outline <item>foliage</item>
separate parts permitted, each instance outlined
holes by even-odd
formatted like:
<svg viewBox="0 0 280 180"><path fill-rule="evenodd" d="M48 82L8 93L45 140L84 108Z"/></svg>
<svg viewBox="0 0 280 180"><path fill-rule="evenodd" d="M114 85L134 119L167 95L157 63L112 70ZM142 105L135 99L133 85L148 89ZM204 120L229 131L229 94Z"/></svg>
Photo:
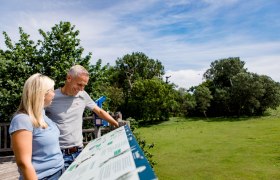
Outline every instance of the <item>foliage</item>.
<svg viewBox="0 0 280 180"><path fill-rule="evenodd" d="M213 83L215 87L231 87L232 83L232 82L231 78L237 74L242 72L246 72L248 70L244 68L245 62L240 60L239 57L234 57L232 58L231 58L216 60L215 61L211 63L210 67L203 75L206 80L211 80Z"/></svg>
<svg viewBox="0 0 280 180"><path fill-rule="evenodd" d="M121 105L120 105L118 109L123 112L123 117L132 117L136 119L144 118L144 121L146 121L148 116L147 115L150 114L149 117L154 118L152 119L161 118L162 120L164 112L161 113L157 111L152 113L147 107L140 107L141 101L140 103L139 98L144 94L137 94L145 91L149 91L153 92L156 90L152 90L152 84L145 80L150 80L154 78L158 79L162 84L163 82L161 78L164 73L164 68L160 61L148 58L144 53L138 52L133 52L132 54L128 54L116 60L116 64L110 71L110 81L111 85L120 90L122 90L122 96L121 94L122 101L118 98ZM163 101L165 100L159 99L157 101ZM162 108L166 110L166 105ZM156 98L164 98L163 96ZM145 83L145 86L142 84ZM155 98L152 99L155 100Z"/></svg>
<svg viewBox="0 0 280 180"><path fill-rule="evenodd" d="M256 113L262 115L260 114L264 114L264 112L270 108L275 109L279 106L280 98L280 83L278 82L276 82L269 77L265 75L255 75L258 76L258 81L262 84L264 89L264 94L263 92L262 96L258 97L258 99L261 105L257 110L256 108Z"/></svg>
<svg viewBox="0 0 280 180"><path fill-rule="evenodd" d="M130 126L131 130L133 133L139 145L143 151L145 155L145 156L149 162L152 167L153 167L157 164L155 160L153 160L153 155L150 151L150 149L154 148L154 143L148 144L147 143L145 139L144 141L143 137L142 139L140 133L137 132L138 126L139 128L139 124L135 119L131 118L126 119L129 121L130 121Z"/></svg>
<svg viewBox="0 0 280 180"><path fill-rule="evenodd" d="M90 64L89 61L91 57L91 53L82 58L82 56L84 49L80 45L80 40L78 39L79 31L75 30L75 26L72 26L70 22L61 22L55 25L50 32L45 32L40 29L39 32L42 36L43 40L39 40L40 47L39 51L42 65L43 65L42 69L42 73L56 80L56 87L61 87L64 83L66 77L66 73L69 68L75 64L79 64L83 66L87 69L91 69L89 67Z"/></svg>
<svg viewBox="0 0 280 180"><path fill-rule="evenodd" d="M38 56L37 45L31 40L29 40L29 35L23 32L23 28L19 28L20 39L18 43L13 44L10 38L6 32L3 32L4 37L7 50L3 51L2 49L0 52L0 106L1 121L7 121L9 120L19 104L23 85L26 79L32 74L36 72L40 72L42 66L39 62Z"/></svg>
<svg viewBox="0 0 280 180"><path fill-rule="evenodd" d="M131 96L128 102L128 106L129 108L127 113L132 117L135 117L135 119L144 121L144 123L155 121L163 120L167 120L169 117L170 107L173 102L172 94L170 92L171 87L165 83L161 80L156 78L152 78L154 79L138 80L134 83L131 92Z"/></svg>
<svg viewBox="0 0 280 180"><path fill-rule="evenodd" d="M11 116L15 112L17 107L19 104L23 85L26 79L31 75L38 72L49 76L56 81L56 86L59 87L63 84L66 76L66 72L73 64L80 64L86 67L89 67L89 62L91 54L87 55L84 59L82 56L83 50L79 44L80 40L76 38L80 32L74 30L75 26L71 26L70 22L60 22L60 24L54 26L51 32L46 32L39 30L40 34L43 36L43 40L39 40L36 44L31 40L28 40L30 36L25 33L22 28L19 28L20 39L17 43L13 44L10 38L6 32L2 33L4 34L5 42L7 49L0 51L0 63L1 67L0 82L0 105L1 121L9 121Z"/></svg>
<svg viewBox="0 0 280 180"><path fill-rule="evenodd" d="M164 73L164 68L160 61L151 59L147 57L144 53L138 52L133 52L132 54L128 54L116 60L116 64L114 68L116 72L115 76L117 77L114 80L118 83L118 87L122 87L124 89L125 95L129 95L130 90L131 90L134 83L134 81L139 80L151 79L155 77L160 78L161 78Z"/></svg>
<svg viewBox="0 0 280 180"><path fill-rule="evenodd" d="M110 110L110 111L115 112L120 111L120 107L123 103L124 105L124 100L123 89L116 87L112 86L108 86L106 90L103 93L108 95L106 96L110 97L105 101L108 102L108 106Z"/></svg>
<svg viewBox="0 0 280 180"><path fill-rule="evenodd" d="M206 112L209 106L210 106L210 102L213 97L212 96L210 91L206 86L200 85L195 89L194 94L194 95L196 103L196 110L204 114L205 117L207 117Z"/></svg>
<svg viewBox="0 0 280 180"><path fill-rule="evenodd" d="M191 94L184 88L180 88L177 90L173 89L174 96L175 98L174 102L174 106L171 112L173 116L173 117L186 116L191 115L194 110L196 106L196 104L195 97Z"/></svg>
<svg viewBox="0 0 280 180"><path fill-rule="evenodd" d="M229 58L227 59L223 59L212 62L210 68L205 72L204 76L206 79L206 85L209 89L213 97L210 107L208 109L208 113L212 116L222 116L262 115L266 109L271 108L277 108L280 104L280 97L279 99L280 88L279 83L277 83L270 78L269 77L248 72L244 67L245 63L238 58Z"/></svg>
<svg viewBox="0 0 280 180"><path fill-rule="evenodd" d="M201 84L188 90L182 88L176 89L176 85L163 81L164 67L160 61L152 59L141 52L134 52L117 59L115 66L106 65L102 67L102 59L97 60L95 64L90 64L91 52L84 56L82 55L84 50L80 44L79 35L79 31L69 22L61 22L50 29L52 31L46 32L40 29L39 33L43 38L35 42L29 39L31 37L24 32L22 28L19 28L20 38L18 42L13 43L7 33L3 32L5 40L6 50L0 49L0 113L1 121L8 121L20 102L20 98L23 84L28 77L33 74L39 72L53 78L56 82L56 88L61 87L64 83L67 70L74 64L80 64L87 68L90 74L90 80L85 89L93 99L97 99L102 96L106 96L107 100L104 103L105 110L116 111L121 111L124 118L132 117L144 123L166 120L171 116L199 116L203 114L210 116L224 116L261 115L269 108L277 108L280 104L280 84L272 80L270 77L248 72L245 67L245 62L241 61L238 57L233 57L217 60L211 63L210 67L204 74L205 81ZM88 115L92 112L85 112Z"/></svg>
<svg viewBox="0 0 280 180"><path fill-rule="evenodd" d="M231 112L236 112L238 116L239 115L246 114L254 114L254 111L260 107L261 105L260 101L258 101L258 97L262 97L264 93L264 89L262 83L261 84L259 80L258 82L258 76L248 73L238 73L237 75L232 78L232 84L233 84L230 90L231 100L230 104Z"/></svg>

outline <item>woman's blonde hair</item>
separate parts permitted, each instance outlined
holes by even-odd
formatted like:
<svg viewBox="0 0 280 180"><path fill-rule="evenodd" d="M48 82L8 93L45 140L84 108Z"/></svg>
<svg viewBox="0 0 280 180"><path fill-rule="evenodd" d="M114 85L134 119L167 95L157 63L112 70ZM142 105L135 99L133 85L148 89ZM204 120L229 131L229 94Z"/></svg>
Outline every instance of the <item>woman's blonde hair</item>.
<svg viewBox="0 0 280 180"><path fill-rule="evenodd" d="M36 73L29 77L26 81L24 85L21 101L18 109L16 113L16 114L20 113L24 113L28 114L31 118L32 123L34 127L40 127L44 128L48 127L47 123L44 121L43 117L43 113L45 94L50 90L54 88L54 86L55 82L51 79L50 78L39 73Z"/></svg>

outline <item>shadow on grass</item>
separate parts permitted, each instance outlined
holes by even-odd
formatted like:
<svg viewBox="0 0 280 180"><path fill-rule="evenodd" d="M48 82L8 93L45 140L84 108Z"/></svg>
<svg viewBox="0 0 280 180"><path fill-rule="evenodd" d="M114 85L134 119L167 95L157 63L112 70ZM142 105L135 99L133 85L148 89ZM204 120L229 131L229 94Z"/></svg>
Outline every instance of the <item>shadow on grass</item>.
<svg viewBox="0 0 280 180"><path fill-rule="evenodd" d="M156 121L147 121L149 122L140 121L139 124L140 127L150 127L156 125L162 124L169 121L170 120L160 120L162 121L158 120Z"/></svg>
<svg viewBox="0 0 280 180"><path fill-rule="evenodd" d="M191 121L196 121L200 120L208 122L231 122L242 121L246 121L260 119L267 117L280 117L280 107L276 109L269 109L266 111L265 111L263 115L247 116L232 116L214 117L185 117L186 120Z"/></svg>
<svg viewBox="0 0 280 180"><path fill-rule="evenodd" d="M280 108L279 108L275 110L273 110L271 109L267 111L262 115L258 116L237 116L219 117L202 117L204 116L198 117L171 117L167 120L162 120L150 121L144 122L146 121L140 121L139 124L140 127L150 127L156 125L158 125L170 122L175 123L173 122L180 123L178 122L195 121L216 122L230 122L247 121L265 118L266 117L279 117L280 112Z"/></svg>
<svg viewBox="0 0 280 180"><path fill-rule="evenodd" d="M157 121L143 122L139 123L139 126L142 127L150 127L156 125L158 125L170 122L170 121L179 123L180 122L193 121L197 121L214 122L230 122L247 121L254 120L263 118L265 116L253 116L249 117L249 116L247 117L212 117L208 118L204 117L172 117L168 120L162 121Z"/></svg>
<svg viewBox="0 0 280 180"><path fill-rule="evenodd" d="M254 118L254 120L263 118L263 116L250 116L250 117L245 116L243 117L212 117L208 118L204 117L187 117L186 120L189 121L196 121L200 120L208 122L229 122L246 121L253 120Z"/></svg>

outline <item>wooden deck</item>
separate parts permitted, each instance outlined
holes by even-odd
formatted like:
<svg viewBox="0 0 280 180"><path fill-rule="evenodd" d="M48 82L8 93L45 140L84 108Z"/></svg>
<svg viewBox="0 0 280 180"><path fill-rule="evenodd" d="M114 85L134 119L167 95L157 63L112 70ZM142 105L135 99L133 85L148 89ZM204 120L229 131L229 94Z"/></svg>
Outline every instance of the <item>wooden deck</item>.
<svg viewBox="0 0 280 180"><path fill-rule="evenodd" d="M0 157L0 179L7 180L18 180L19 175L18 171L17 166L16 164L13 156L8 156L4 157Z"/></svg>

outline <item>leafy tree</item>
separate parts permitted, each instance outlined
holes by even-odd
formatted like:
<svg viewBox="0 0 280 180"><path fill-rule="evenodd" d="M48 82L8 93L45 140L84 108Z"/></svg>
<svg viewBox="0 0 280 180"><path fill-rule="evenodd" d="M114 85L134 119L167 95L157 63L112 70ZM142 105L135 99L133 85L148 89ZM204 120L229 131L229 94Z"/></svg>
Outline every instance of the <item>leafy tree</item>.
<svg viewBox="0 0 280 180"><path fill-rule="evenodd" d="M211 91L211 94L213 94L213 99L212 99L210 107L208 109L208 116L209 114L212 116L219 116L223 115L224 116L228 116L230 113L230 103L231 99L229 91L228 93L229 88L215 88L211 87L208 89L213 90L214 88L214 91Z"/></svg>
<svg viewBox="0 0 280 180"><path fill-rule="evenodd" d="M240 73L238 74L232 78L232 86L230 90L231 94L231 100L230 104L231 109L231 113L239 116L243 114L250 115L254 114L256 109L257 109L261 106L260 102L258 98L263 96L265 89L264 91L263 84L259 81L258 80L258 76L252 73Z"/></svg>
<svg viewBox="0 0 280 180"><path fill-rule="evenodd" d="M56 86L59 87L63 85L66 77L66 73L69 68L75 64L79 64L83 66L89 70L90 61L91 53L82 58L82 56L84 49L80 45L80 40L78 39L79 31L75 30L75 26L72 26L70 22L61 22L55 25L50 32L45 32L40 29L39 32L43 38L42 42L40 39L39 43L41 47L39 51L40 53L41 62L43 66L42 72L56 80Z"/></svg>
<svg viewBox="0 0 280 180"><path fill-rule="evenodd" d="M128 103L129 111L126 113L129 113L129 116L134 117L138 120L143 120L145 123L153 121L165 120L169 118L170 108L172 105L174 99L170 93L170 86L165 83L161 80L156 78L152 78L154 79L138 80L134 83L131 92L131 97Z"/></svg>
<svg viewBox="0 0 280 180"><path fill-rule="evenodd" d="M133 52L132 54L128 54L116 60L116 64L110 71L110 84L116 88L121 89L122 91L123 102L119 109L120 111L125 112L122 116L126 118L130 116L134 118L131 113L128 102L131 101L131 92L136 81L151 79L155 77L160 79L164 73L164 68L160 61L151 59L147 57L144 53L138 52Z"/></svg>
<svg viewBox="0 0 280 180"><path fill-rule="evenodd" d="M0 84L1 88L0 93L1 100L0 101L0 106L1 120L8 121L13 113L16 111L16 108L19 104L23 85L26 79L31 75L38 72L45 74L56 80L56 86L60 86L63 84L66 77L66 72L73 64L80 64L87 68L92 73L89 63L92 54L88 54L85 58L82 57L83 49L80 45L80 41L77 37L80 32L74 30L75 26L71 26L70 22L60 22L60 24L54 26L51 32L46 32L39 30L40 34L43 36L43 40L39 40L36 44L31 40L29 38L30 36L24 32L22 28L19 28L20 39L17 43L13 44L10 38L6 32L3 32L7 49L0 51L0 66L1 64ZM92 92L92 87L88 87L89 91Z"/></svg>
<svg viewBox="0 0 280 180"><path fill-rule="evenodd" d="M102 61L100 58L96 63L95 65L90 65L89 72L90 74L90 78L89 83L86 87L90 88L90 96L96 99L107 94L104 94L104 91L110 86L109 79L109 64L102 66Z"/></svg>
<svg viewBox="0 0 280 180"><path fill-rule="evenodd" d="M205 86L201 85L197 87L194 92L194 96L196 101L196 108L199 112L203 113L205 117L207 117L206 113L207 109L210 105L210 102L213 97L212 96L210 90Z"/></svg>
<svg viewBox="0 0 280 180"><path fill-rule="evenodd" d="M248 115L262 115L266 109L271 108L275 109L279 106L280 102L280 98L279 93L280 93L280 89L279 83L274 82L272 79L267 76L255 74L256 73L238 73L233 79L233 85L231 89L232 102L231 103L232 110L235 114L239 115L243 114Z"/></svg>
<svg viewBox="0 0 280 180"><path fill-rule="evenodd" d="M108 109L113 112L114 112L118 111L120 106L124 103L123 90L121 87L116 86L116 85L112 79L112 77L114 73L115 72L113 68L107 64L104 66L102 66L102 61L100 58L96 63L95 65L91 65L90 68L91 69L90 76L91 77L88 86L92 88L92 90L89 95L95 99L96 99L102 96L106 96L107 98L105 102L103 107L104 109Z"/></svg>
<svg viewBox="0 0 280 180"><path fill-rule="evenodd" d="M229 115L231 110L230 103L231 100L230 89L232 85L232 78L237 74L242 72L246 72L247 71L244 67L245 63L246 62L240 61L239 57L232 57L230 58L215 60L215 61L211 63L210 67L203 75L206 80L206 85L209 89L210 90L213 97L213 99L209 108L208 109L208 114L212 116L214 116Z"/></svg>
<svg viewBox="0 0 280 180"><path fill-rule="evenodd" d="M154 60L147 57L144 53L139 52L135 52L130 55L128 54L124 56L122 57L124 58L118 58L116 61L115 69L117 73L116 76L118 78L114 79L118 82L118 86L121 87L127 92L132 89L133 84L135 80L137 80L142 79L140 80L151 79L155 77L160 78L161 78L164 73L164 68L161 63L157 60Z"/></svg>
<svg viewBox="0 0 280 180"><path fill-rule="evenodd" d="M174 89L175 100L176 104L175 104L176 106L172 109L173 115L174 116L187 116L193 113L196 105L196 102L194 96L188 92L188 90L184 88L180 88L177 90Z"/></svg>
<svg viewBox="0 0 280 180"><path fill-rule="evenodd" d="M1 121L9 121L12 115L15 111L19 104L23 85L26 79L32 74L36 72L41 72L40 70L42 66L39 61L37 57L38 56L38 52L36 48L37 46L33 41L29 39L30 36L23 32L23 30L20 26L19 31L20 37L19 42L14 44L6 32L3 33L5 40L5 44L7 48L4 52L4 50L0 50L0 107Z"/></svg>
<svg viewBox="0 0 280 180"><path fill-rule="evenodd" d="M231 87L232 83L232 77L241 72L245 72L248 70L244 68L245 63L244 61L240 61L239 57L231 57L231 58L216 60L215 61L211 63L210 68L203 75L206 80L210 80L213 82L215 87Z"/></svg>
<svg viewBox="0 0 280 180"><path fill-rule="evenodd" d="M264 90L264 94L263 92L262 96L258 97L258 101L260 102L260 106L255 110L257 115L262 115L265 111L266 109L270 108L275 109L279 106L280 102L280 83L274 81L269 77L265 75L255 75L258 77L258 81L261 83Z"/></svg>
<svg viewBox="0 0 280 180"><path fill-rule="evenodd" d="M238 58L229 58L225 59L217 60L211 63L211 67L205 72L204 77L206 78L207 86L211 92L213 96L213 100L211 101L211 105L208 109L208 114L215 116L222 116L220 115L229 116L251 115L262 114L268 108L273 108L278 107L280 103L279 98L279 83L274 82L272 79L265 76L260 76L254 73L247 72L247 69L244 68L245 63Z"/></svg>

